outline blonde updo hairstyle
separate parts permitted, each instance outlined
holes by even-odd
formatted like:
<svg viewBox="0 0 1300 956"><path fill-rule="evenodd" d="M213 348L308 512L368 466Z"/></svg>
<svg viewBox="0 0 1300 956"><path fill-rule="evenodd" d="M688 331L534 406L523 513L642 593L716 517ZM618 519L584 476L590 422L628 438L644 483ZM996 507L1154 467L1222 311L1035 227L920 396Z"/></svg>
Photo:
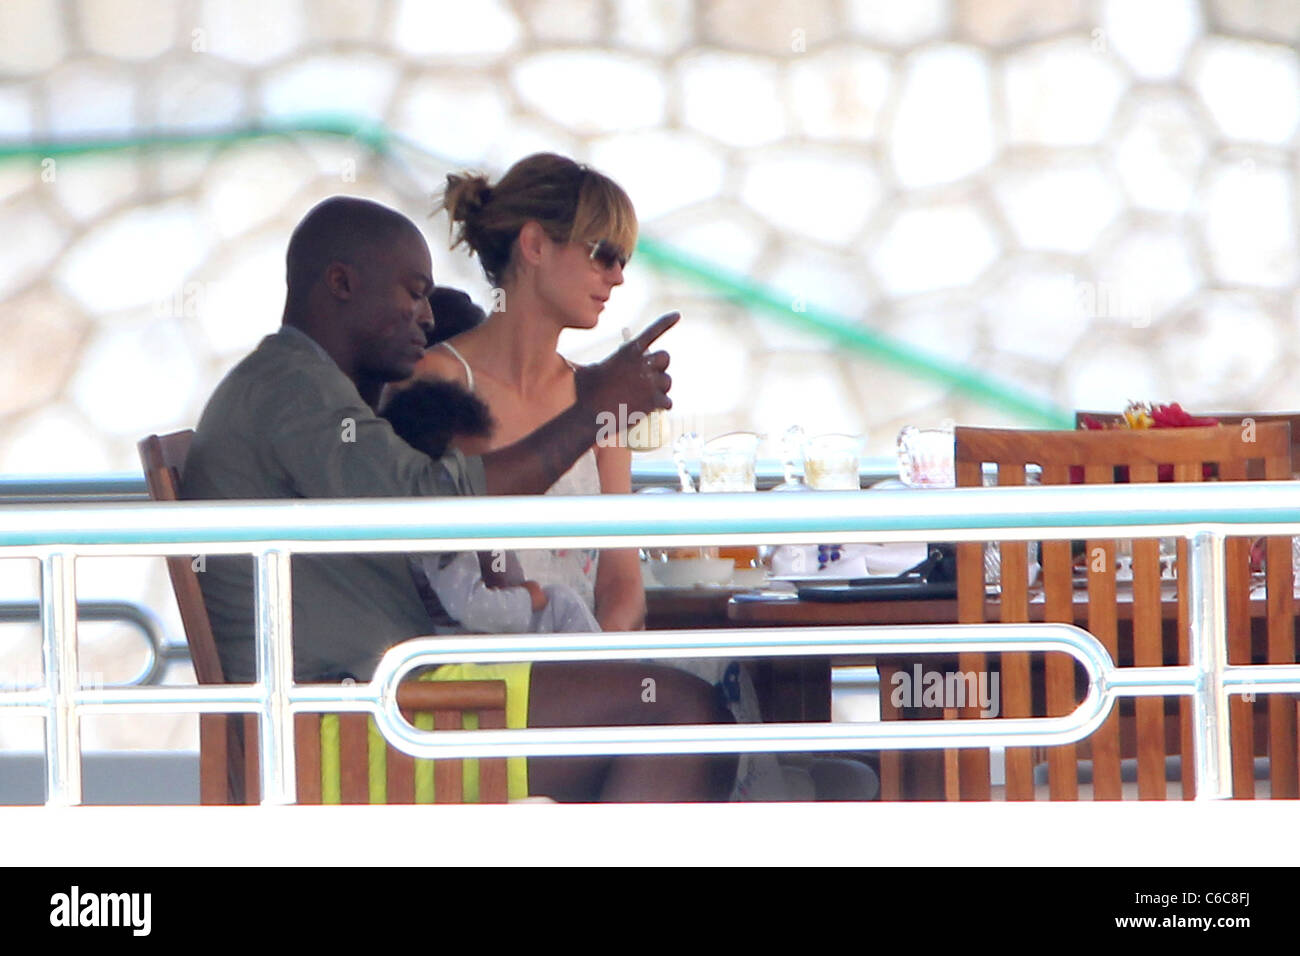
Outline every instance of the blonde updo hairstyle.
<svg viewBox="0 0 1300 956"><path fill-rule="evenodd" d="M527 222L536 221L553 242L609 240L630 256L639 230L634 209L626 193L607 176L565 157L543 152L517 161L493 187L484 174L469 172L448 175L440 207L448 212L454 235L453 248L463 243L477 256L489 282L499 288L510 273L514 242Z"/></svg>

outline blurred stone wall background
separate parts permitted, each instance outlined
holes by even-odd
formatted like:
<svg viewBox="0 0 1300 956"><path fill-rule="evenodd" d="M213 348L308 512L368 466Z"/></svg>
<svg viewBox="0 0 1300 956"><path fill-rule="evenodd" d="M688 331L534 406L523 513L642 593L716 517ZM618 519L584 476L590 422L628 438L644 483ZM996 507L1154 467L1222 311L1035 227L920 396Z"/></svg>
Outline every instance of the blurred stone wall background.
<svg viewBox="0 0 1300 956"><path fill-rule="evenodd" d="M192 425L217 379L279 321L284 246L293 224L316 199L345 191L397 205L425 226L438 278L488 299L475 263L447 250L445 221L427 218L441 174L464 163L497 173L528 152L557 149L603 169L629 189L647 234L699 259L768 284L797 307L811 304L1007 382L1058 408L1118 408L1129 398L1181 401L1190 408L1300 408L1294 339L1300 311L1296 242L1300 3L1290 0L59 0L0 2L0 138L8 143L234 127L331 109L381 123L409 141L397 159L382 160L352 141L314 136L0 161L0 473L134 471L139 436ZM686 318L670 335L678 418L706 435L743 427L775 435L796 421L813 431L866 432L869 453L886 454L903 423L1016 423L1016 417L778 323L633 262L598 331L563 340L572 357L596 358L619 339L619 331L677 307ZM82 591L171 606L164 577L124 563L83 562ZM113 674L134 639L111 630L88 648L87 670ZM26 638L0 661L29 668L36 646ZM30 591L31 574L10 569L5 596Z"/></svg>

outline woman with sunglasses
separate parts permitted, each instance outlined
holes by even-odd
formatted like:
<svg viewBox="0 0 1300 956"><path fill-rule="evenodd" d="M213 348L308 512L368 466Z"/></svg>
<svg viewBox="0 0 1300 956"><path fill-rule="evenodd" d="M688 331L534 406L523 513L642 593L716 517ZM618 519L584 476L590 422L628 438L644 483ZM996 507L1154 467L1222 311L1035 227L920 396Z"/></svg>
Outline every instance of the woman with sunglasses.
<svg viewBox="0 0 1300 956"><path fill-rule="evenodd" d="M476 255L494 289L496 307L482 323L428 350L414 377L444 379L463 385L485 402L496 424L490 437L462 436L453 443L467 454L480 454L515 442L575 402L573 367L556 351L559 334L565 328L594 328L614 287L619 286L638 231L637 218L626 192L604 175L556 154L537 154L519 161L494 185L478 174L449 175L442 205L458 228L453 246L463 243ZM635 630L644 627L645 597L636 550L518 552L524 578L546 585L568 585L584 597L603 630ZM595 446L547 492L551 494L629 493L631 454L624 441ZM732 799L773 799L789 797L785 773L771 755L745 755L740 759ZM739 663L723 662L727 670L719 685L730 709L742 720L759 719L757 702L742 708ZM717 683L716 662L676 662L675 666ZM857 779L867 769L857 765L849 775L853 785L836 798L856 799L864 789ZM830 781L838 772L835 761L817 761L816 772Z"/></svg>
<svg viewBox="0 0 1300 956"><path fill-rule="evenodd" d="M486 403L496 424L490 437L461 437L455 445L471 455L511 444L568 407L576 400L573 368L556 349L563 328L594 328L614 287L623 283L623 269L637 237L637 221L630 199L614 181L565 157L538 153L516 163L495 185L479 174L449 175L442 203L456 232L453 246L463 244L476 255L494 290L495 307L484 322L428 350L415 376L449 380L464 385ZM571 587L583 596L604 630L635 630L644 626L645 597L636 550L522 551L518 553L527 579ZM629 493L631 452L619 443L592 447L550 490L551 494Z"/></svg>

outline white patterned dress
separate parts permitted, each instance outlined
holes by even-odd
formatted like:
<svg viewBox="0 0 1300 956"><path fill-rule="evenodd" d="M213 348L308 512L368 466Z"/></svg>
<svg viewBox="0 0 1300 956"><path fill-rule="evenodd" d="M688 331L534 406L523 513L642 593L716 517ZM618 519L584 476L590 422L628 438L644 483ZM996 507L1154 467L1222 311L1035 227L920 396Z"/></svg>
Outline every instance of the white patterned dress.
<svg viewBox="0 0 1300 956"><path fill-rule="evenodd" d="M587 549L517 551L517 556L525 577L544 586L563 585L573 589L594 613L599 551ZM758 698L748 668L738 661L721 659L658 661L699 677L717 688L738 723L762 722ZM789 795L781 768L774 756L769 754L741 754L732 800L763 801L788 799ZM602 493L594 446L545 492L549 495L594 495ZM468 391L474 392L474 377L470 365L448 341L442 345L458 360L465 370Z"/></svg>
<svg viewBox="0 0 1300 956"><path fill-rule="evenodd" d="M543 586L562 585L573 589L594 612L595 604L595 586L598 568L599 551L591 549L521 550L516 553L526 579L535 581ZM598 495L601 491L594 446L588 450L545 492L549 495ZM449 341L439 344L460 362L465 372L467 388L472 394L475 390L473 371L467 361Z"/></svg>

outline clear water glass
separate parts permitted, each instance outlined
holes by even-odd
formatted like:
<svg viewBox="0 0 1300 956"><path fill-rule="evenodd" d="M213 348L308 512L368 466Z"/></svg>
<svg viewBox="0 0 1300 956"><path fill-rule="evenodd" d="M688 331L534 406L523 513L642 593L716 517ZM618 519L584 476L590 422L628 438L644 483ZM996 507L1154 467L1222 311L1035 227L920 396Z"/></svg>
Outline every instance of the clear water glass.
<svg viewBox="0 0 1300 956"><path fill-rule="evenodd" d="M827 434L814 437L806 442L804 448L804 475L808 485L817 490L860 490L860 457L863 441L861 437L841 434Z"/></svg>
<svg viewBox="0 0 1300 956"><path fill-rule="evenodd" d="M704 444L701 455L700 472L700 492L752 492L756 490L756 458L759 435L747 432L733 432L712 439Z"/></svg>
<svg viewBox="0 0 1300 956"><path fill-rule="evenodd" d="M949 427L919 429L913 426L907 426L900 431L896 446L900 480L910 487L923 488L955 488L955 454L953 428Z"/></svg>

